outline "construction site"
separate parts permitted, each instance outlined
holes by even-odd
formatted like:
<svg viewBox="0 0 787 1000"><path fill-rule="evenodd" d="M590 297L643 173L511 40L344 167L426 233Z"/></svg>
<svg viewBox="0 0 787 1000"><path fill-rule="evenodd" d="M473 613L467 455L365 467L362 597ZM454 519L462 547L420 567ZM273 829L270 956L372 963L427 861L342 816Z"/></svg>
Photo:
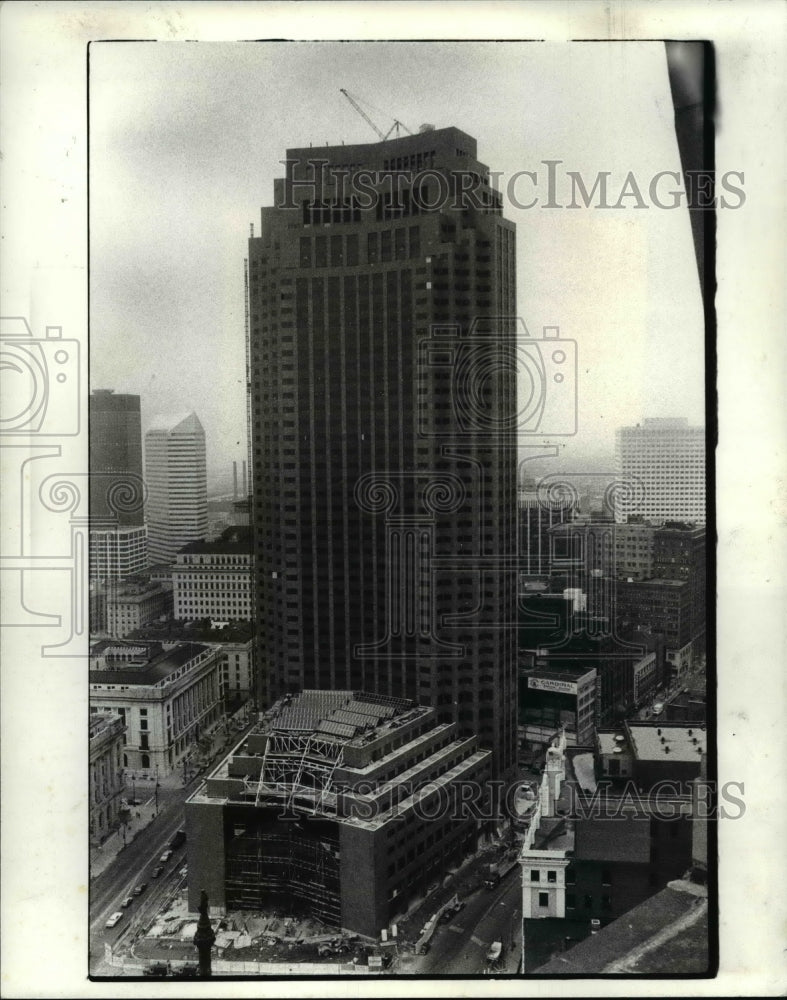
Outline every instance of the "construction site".
<svg viewBox="0 0 787 1000"><path fill-rule="evenodd" d="M476 737L458 737L455 724L437 724L434 710L405 700L348 691L305 691L279 700L216 768L185 804L189 871L189 911L196 912L201 890L207 891L212 916L284 913L299 920L317 921L319 927L376 941L429 885L439 885L444 874L477 849L482 824L456 807L460 783L484 789L489 776L490 752L478 748Z"/></svg>

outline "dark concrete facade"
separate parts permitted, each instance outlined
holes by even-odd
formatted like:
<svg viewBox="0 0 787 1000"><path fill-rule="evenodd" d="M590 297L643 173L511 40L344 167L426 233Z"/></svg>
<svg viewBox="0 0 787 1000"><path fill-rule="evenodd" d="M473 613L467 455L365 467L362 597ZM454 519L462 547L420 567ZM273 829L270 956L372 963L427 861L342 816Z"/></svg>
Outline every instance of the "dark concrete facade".
<svg viewBox="0 0 787 1000"><path fill-rule="evenodd" d="M265 706L288 690L356 688L435 706L440 722L456 722L462 735L478 734L482 746L493 749L498 774L513 767L515 746L516 448L503 429L515 410L515 226L501 217L500 196L489 187L487 168L476 159L476 140L453 127L374 144L287 150L286 176L275 184L275 206L262 209L261 233L249 241L249 309L257 627L262 675L259 703ZM319 160L356 178L363 169L374 173L367 200L332 179ZM474 194L457 202L454 196L469 178ZM459 385L461 368L471 385Z"/></svg>
<svg viewBox="0 0 787 1000"><path fill-rule="evenodd" d="M120 526L140 526L144 523L142 494L136 504L110 503L113 488L127 482L129 476L135 477L141 490L142 476L142 447L140 401L139 395L117 394L110 390L93 390L88 402L89 418L90 516L92 526L100 527L103 521Z"/></svg>

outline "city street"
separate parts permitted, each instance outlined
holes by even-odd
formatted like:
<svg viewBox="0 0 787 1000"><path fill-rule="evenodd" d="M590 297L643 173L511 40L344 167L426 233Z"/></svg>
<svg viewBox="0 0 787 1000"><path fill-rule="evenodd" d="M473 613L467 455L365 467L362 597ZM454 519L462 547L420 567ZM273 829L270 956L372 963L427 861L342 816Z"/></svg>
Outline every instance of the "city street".
<svg viewBox="0 0 787 1000"><path fill-rule="evenodd" d="M131 943L137 931L152 919L167 899L186 887L186 878L178 873L186 862L186 845L180 846L163 866L164 870L156 880L151 876L176 832L184 826L183 803L205 777L199 773L184 787L179 771L158 783L158 815L155 815L155 795L152 781L147 784L137 779L135 786L141 817L137 829L130 823L129 843L123 848L121 835L117 833L104 844L102 851L111 857L102 858L98 873L90 881L90 972L95 975L116 975L117 971L104 961L104 949L108 942L113 948ZM213 757L214 763L228 750L223 726L219 726L214 734ZM124 910L121 903L142 883L147 883L147 888ZM114 912L123 912L123 917L113 929L105 928L106 921ZM243 732L232 733L231 746L242 738Z"/></svg>
<svg viewBox="0 0 787 1000"><path fill-rule="evenodd" d="M481 887L467 898L466 906L447 923L441 925L435 933L428 953L418 958L412 971L420 975L475 975L488 972L516 972L520 942L521 904L521 869L518 864L492 891ZM502 959L494 970L487 969L486 955L493 941L501 941L503 945Z"/></svg>

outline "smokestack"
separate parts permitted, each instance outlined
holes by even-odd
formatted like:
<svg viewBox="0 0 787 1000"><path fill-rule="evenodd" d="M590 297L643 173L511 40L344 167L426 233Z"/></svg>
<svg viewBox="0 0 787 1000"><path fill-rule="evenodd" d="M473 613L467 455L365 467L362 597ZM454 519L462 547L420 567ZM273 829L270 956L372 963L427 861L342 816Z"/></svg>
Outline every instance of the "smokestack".
<svg viewBox="0 0 787 1000"><path fill-rule="evenodd" d="M238 499L238 489L237 466L237 462L233 461L233 499L236 500Z"/></svg>
<svg viewBox="0 0 787 1000"><path fill-rule="evenodd" d="M242 499L246 499L248 494L247 487L247 464L245 460L243 460L242 465Z"/></svg>

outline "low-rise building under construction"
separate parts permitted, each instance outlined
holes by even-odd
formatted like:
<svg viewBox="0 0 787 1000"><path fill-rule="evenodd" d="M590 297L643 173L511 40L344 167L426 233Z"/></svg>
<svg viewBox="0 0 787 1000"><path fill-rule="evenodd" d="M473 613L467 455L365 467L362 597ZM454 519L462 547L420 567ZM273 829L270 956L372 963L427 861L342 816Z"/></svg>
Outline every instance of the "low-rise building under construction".
<svg viewBox="0 0 787 1000"><path fill-rule="evenodd" d="M197 910L201 890L206 889L214 911L280 909L321 919L326 924L371 937L387 927L415 895L421 893L476 847L490 771L491 753L479 748L476 737L458 737L455 723L438 724L435 711L406 700L349 691L306 691L280 699L186 803L189 875L189 909ZM466 808L471 798L480 809Z"/></svg>

